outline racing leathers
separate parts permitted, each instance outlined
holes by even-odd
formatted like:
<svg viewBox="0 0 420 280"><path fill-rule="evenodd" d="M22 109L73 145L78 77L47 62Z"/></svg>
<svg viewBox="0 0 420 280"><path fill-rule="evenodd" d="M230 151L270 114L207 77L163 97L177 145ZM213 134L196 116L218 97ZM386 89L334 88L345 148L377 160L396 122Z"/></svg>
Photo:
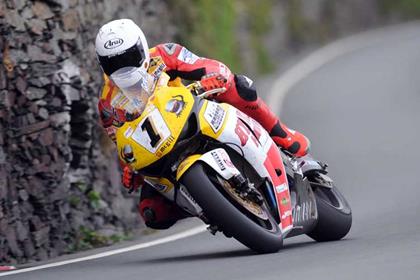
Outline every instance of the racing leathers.
<svg viewBox="0 0 420 280"><path fill-rule="evenodd" d="M233 74L227 66L217 60L199 57L181 45L173 43L167 43L155 46L149 50L151 59L149 69L150 74L159 70L167 73L170 78L169 86L180 83L180 79L197 81L201 80L203 85L215 85L222 83L227 91L212 97L216 101L230 104L256 120L269 132L276 144L286 149L297 156L304 156L309 150L309 141L303 134L285 127L257 94L256 89L252 80L243 75ZM162 196L150 186L145 184L142 188L138 209L147 226L159 229L168 228L181 218L186 217L186 213L173 203ZM121 93L109 78L105 76L105 82L98 105L101 122L110 138L115 142L115 132L124 122L136 119L137 115L120 106ZM129 187L130 182L139 182L126 166L124 172L124 186ZM224 77L221 82L220 76Z"/></svg>

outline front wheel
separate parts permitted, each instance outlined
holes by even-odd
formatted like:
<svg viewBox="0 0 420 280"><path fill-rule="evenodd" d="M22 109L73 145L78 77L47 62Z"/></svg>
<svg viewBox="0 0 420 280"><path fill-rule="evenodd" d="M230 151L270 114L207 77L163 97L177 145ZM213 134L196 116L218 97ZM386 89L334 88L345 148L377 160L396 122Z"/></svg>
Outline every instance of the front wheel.
<svg viewBox="0 0 420 280"><path fill-rule="evenodd" d="M320 186L317 184L312 186L315 195L318 213L318 221L314 229L310 233L306 234L313 239L320 242L338 240L343 238L350 230L352 222L352 215L350 207L347 201L337 188L332 184L328 187Z"/></svg>
<svg viewBox="0 0 420 280"><path fill-rule="evenodd" d="M233 237L249 248L259 253L271 253L276 252L282 247L283 241L281 230L267 208L263 206L260 210L265 213L265 219L260 218L249 210L250 206L242 207L227 188L223 185L222 179L215 174L211 174L212 170L202 163L196 163L187 170L181 179L182 184L186 187L191 195L202 208L206 217L227 235ZM219 184L215 179L211 180L209 176L218 178Z"/></svg>

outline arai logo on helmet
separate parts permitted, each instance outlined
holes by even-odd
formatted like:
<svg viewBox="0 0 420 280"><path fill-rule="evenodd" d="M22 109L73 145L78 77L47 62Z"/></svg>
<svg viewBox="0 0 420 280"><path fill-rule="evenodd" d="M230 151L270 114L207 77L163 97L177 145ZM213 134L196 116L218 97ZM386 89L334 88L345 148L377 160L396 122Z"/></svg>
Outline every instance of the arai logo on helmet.
<svg viewBox="0 0 420 280"><path fill-rule="evenodd" d="M122 41L124 40L120 38L116 38L114 39L108 40L104 45L105 48L108 49L112 49L122 45L124 41Z"/></svg>

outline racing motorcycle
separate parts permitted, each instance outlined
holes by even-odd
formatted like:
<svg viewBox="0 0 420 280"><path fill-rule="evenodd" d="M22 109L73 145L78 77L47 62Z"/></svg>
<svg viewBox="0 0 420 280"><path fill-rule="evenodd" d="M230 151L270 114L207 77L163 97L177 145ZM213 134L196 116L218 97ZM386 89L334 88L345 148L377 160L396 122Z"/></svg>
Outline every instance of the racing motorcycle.
<svg viewBox="0 0 420 280"><path fill-rule="evenodd" d="M205 98L220 91L220 89L204 92L198 81L189 85L169 86L164 83L154 89L154 94L148 99L146 107L140 116L131 122L127 122L116 131L117 146L120 159L145 176L145 181L168 199L174 202L192 216L199 217L213 234L220 230L228 237L233 237L246 246L259 253L269 253L278 251L282 247L284 238L305 234L317 241L326 241L342 239L349 231L352 221L352 214L349 205L327 174L327 165L315 160L309 155L298 158L276 146L269 135L258 122L228 104L214 102Z"/></svg>

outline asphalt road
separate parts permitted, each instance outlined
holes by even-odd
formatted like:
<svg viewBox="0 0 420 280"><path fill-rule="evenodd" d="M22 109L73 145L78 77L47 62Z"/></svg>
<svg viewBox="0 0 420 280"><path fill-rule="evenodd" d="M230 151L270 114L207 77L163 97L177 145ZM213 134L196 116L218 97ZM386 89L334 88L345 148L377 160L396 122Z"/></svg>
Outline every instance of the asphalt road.
<svg viewBox="0 0 420 280"><path fill-rule="evenodd" d="M330 164L330 173L353 207L353 226L348 236L340 242L317 243L304 236L286 240L284 249L273 255L255 255L234 240L222 236L214 237L207 233L165 244L120 255L48 269L8 276L4 279L79 279L201 279L306 279L420 279L420 152L419 148L420 130L420 25L416 28L392 30L385 38L368 47L347 54L332 61L308 76L291 89L283 105L282 118L291 127L302 131L312 140L314 156Z"/></svg>

